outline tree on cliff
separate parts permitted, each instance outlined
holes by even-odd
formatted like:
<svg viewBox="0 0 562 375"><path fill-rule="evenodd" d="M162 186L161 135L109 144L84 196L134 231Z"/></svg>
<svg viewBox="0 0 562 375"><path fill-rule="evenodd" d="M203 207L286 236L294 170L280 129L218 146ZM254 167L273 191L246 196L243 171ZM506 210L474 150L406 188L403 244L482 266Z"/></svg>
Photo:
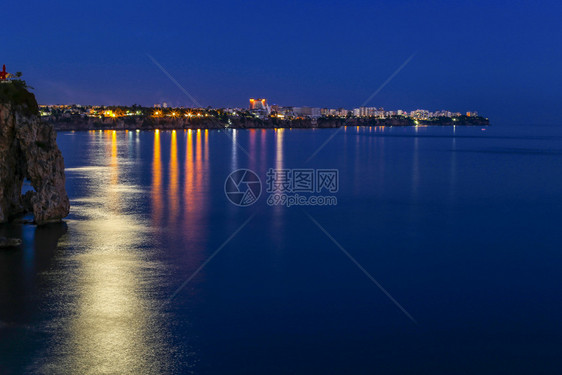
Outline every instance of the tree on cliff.
<svg viewBox="0 0 562 375"><path fill-rule="evenodd" d="M13 80L8 84L4 84L0 85L0 103L9 104L14 104L20 106L24 110L26 114L38 114L39 112L38 106L34 95L28 91L29 87L24 80Z"/></svg>

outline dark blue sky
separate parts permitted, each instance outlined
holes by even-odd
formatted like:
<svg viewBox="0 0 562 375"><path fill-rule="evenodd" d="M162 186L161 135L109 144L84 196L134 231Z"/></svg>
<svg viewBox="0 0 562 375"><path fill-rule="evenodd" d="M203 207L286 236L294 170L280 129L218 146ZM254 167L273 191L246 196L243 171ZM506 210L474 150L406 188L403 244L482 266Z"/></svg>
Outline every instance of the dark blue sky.
<svg viewBox="0 0 562 375"><path fill-rule="evenodd" d="M272 104L357 108L399 66L414 52L416 56L368 105L392 109L448 109L458 111L478 110L496 123L562 123L562 27L560 21L562 6L559 1L530 2L506 1L270 1L162 1L147 3L115 0L110 1L50 2L11 2L3 5L4 14L1 29L0 63L6 63L9 71L22 71L42 104L69 103L94 104L151 104L166 101L174 105L191 105L190 101L154 64L146 55L151 54L204 106L246 106L249 96L267 97Z"/></svg>

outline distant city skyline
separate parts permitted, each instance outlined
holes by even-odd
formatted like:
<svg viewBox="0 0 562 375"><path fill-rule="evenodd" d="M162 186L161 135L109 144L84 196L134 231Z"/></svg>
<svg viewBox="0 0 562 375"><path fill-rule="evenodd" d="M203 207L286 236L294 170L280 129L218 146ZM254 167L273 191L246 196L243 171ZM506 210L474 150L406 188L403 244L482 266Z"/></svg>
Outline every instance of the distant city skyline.
<svg viewBox="0 0 562 375"><path fill-rule="evenodd" d="M409 111L399 110L387 110L383 108L369 107L360 107L351 109L339 108L326 108L302 106L289 106L269 105L266 98L250 98L248 108L237 107L233 108L189 107L182 106L178 107L169 106L167 102L157 103L152 106L113 106L73 104L69 105L39 105L41 117L57 120L61 118L94 118L119 120L128 117L186 119L211 116L224 120L223 115L234 117L254 118L264 120L275 118L280 120L303 119L338 118L342 119L355 118L388 119L398 118L416 120L442 121L448 118L457 121L472 117L477 121L488 120L485 116L481 116L477 111L456 112L442 109L432 111L421 109Z"/></svg>
<svg viewBox="0 0 562 375"><path fill-rule="evenodd" d="M360 106L408 57L416 53L410 63L365 106L410 110L444 108L460 112L475 110L489 117L494 124L531 123L558 124L562 115L562 74L560 70L562 33L559 22L562 6L559 2L547 1L540 5L496 0L484 2L462 1L456 2L436 1L419 3L407 1L368 3L361 1L269 1L246 6L226 1L157 3L140 6L100 0L95 3L28 4L12 3L4 6L5 17L1 28L4 38L0 59L11 72L21 71L41 103L120 105L140 104L146 106L165 101L174 106L192 106L191 100L146 55L153 56L204 107L245 107L247 98L253 96L271 98L271 103L295 106L356 108Z"/></svg>
<svg viewBox="0 0 562 375"><path fill-rule="evenodd" d="M284 107L275 105L269 106L265 98L249 99L249 108L204 108L168 107L166 103L156 104L152 107L133 106L39 105L39 112L43 121L54 126L58 130L139 130L216 129L258 129L307 128L338 128L350 126L360 127L401 126L490 126L490 120L471 111L464 114L444 110L432 112L426 110L406 111L387 111L381 108L360 107L352 110L309 107Z"/></svg>

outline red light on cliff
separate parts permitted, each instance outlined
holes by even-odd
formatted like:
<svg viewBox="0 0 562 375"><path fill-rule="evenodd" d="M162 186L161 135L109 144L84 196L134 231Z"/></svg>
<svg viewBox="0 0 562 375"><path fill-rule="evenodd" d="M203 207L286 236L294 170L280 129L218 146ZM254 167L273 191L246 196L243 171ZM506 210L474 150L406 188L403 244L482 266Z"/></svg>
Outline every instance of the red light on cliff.
<svg viewBox="0 0 562 375"><path fill-rule="evenodd" d="M6 71L6 67L4 63L2 71L0 73L0 80L6 80L8 76L8 72Z"/></svg>

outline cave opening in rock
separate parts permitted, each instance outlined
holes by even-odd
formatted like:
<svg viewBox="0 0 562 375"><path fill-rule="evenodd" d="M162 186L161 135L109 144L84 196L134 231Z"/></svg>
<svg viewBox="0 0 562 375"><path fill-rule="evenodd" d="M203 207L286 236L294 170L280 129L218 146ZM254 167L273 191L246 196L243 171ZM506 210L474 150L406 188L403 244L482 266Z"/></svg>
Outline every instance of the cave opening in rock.
<svg viewBox="0 0 562 375"><path fill-rule="evenodd" d="M21 194L22 196L26 194L29 191L36 192L29 179L25 178L23 181L21 190Z"/></svg>
<svg viewBox="0 0 562 375"><path fill-rule="evenodd" d="M24 177L21 188L21 202L24 215L28 216L29 215L33 216L33 206L32 199L36 192L36 191L32 184L30 180Z"/></svg>

